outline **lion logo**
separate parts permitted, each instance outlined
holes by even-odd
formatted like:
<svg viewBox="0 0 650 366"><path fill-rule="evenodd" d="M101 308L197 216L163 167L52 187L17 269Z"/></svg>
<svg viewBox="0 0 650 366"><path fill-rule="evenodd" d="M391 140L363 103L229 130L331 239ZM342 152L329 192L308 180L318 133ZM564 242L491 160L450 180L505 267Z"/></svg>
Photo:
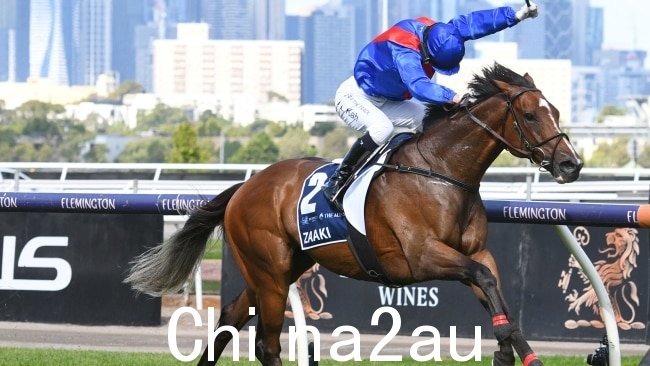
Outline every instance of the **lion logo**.
<svg viewBox="0 0 650 366"><path fill-rule="evenodd" d="M606 245L604 249L599 249L599 253L606 255L606 259L595 261L594 265L604 284L610 297L618 326L621 330L638 329L644 329L646 325L641 322L635 322L636 310L640 304L637 287L634 281L630 280L631 273L637 266L637 257L640 253L638 231L633 228L617 228L605 235ZM598 300L596 294L575 258L571 255L568 262L568 269L562 271L558 285L566 295L564 300L569 303L568 312L574 312L577 317L583 308L590 309L598 319L599 313ZM604 324L599 320L570 319L565 322L565 328L574 329L581 327L588 327L603 328ZM583 227L577 227L574 231L574 235L580 244L584 246L588 245L590 237L588 230ZM571 288L572 276L576 271L581 283ZM583 287L580 291L575 287Z"/></svg>
<svg viewBox="0 0 650 366"><path fill-rule="evenodd" d="M314 320L325 319L332 319L333 317L331 313L324 311L325 301L327 297L326 281L323 275L318 272L320 268L320 264L316 264L300 276L296 283L297 290L298 290L306 318ZM285 310L285 316L289 318L293 318L293 312L289 310Z"/></svg>

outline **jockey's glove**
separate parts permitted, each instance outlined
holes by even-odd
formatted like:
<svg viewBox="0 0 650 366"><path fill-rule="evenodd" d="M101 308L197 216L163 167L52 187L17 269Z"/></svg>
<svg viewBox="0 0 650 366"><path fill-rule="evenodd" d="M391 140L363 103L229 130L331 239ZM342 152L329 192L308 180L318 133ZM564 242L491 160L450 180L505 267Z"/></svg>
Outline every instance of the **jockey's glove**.
<svg viewBox="0 0 650 366"><path fill-rule="evenodd" d="M522 6L520 10L516 12L516 18L520 21L521 21L527 18L534 18L538 16L538 8L536 4L532 2L530 2L530 7L529 7L525 4Z"/></svg>

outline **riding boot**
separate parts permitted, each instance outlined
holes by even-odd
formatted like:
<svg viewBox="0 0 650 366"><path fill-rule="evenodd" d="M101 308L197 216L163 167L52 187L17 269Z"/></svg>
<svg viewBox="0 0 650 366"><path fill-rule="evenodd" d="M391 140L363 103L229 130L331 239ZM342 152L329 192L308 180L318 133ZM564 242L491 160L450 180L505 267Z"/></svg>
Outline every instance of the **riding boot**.
<svg viewBox="0 0 650 366"><path fill-rule="evenodd" d="M359 167L374 151L378 146L370 137L369 133L366 133L354 143L343 159L339 166L332 176L330 176L323 186L322 190L326 198L338 207L341 208L342 197L339 195L335 197L336 193L340 190L347 181L352 173L354 173Z"/></svg>

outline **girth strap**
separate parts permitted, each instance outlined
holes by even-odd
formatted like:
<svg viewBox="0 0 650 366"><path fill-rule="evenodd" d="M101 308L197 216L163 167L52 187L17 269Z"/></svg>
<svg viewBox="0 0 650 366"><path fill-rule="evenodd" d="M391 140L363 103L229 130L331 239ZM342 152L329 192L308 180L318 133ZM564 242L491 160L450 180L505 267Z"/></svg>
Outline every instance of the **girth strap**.
<svg viewBox="0 0 650 366"><path fill-rule="evenodd" d="M347 243L352 253L363 271L367 273L372 279L381 283L386 286L395 288L401 286L394 283L387 277L383 268L373 248L365 235L356 230L357 229L346 220L348 231L348 238Z"/></svg>

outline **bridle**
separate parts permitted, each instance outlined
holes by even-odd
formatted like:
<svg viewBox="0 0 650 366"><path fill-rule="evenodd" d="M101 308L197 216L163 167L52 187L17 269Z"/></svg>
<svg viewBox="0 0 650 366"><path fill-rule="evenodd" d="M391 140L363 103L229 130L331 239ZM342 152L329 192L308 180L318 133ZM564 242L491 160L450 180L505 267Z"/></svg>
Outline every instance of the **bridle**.
<svg viewBox="0 0 650 366"><path fill-rule="evenodd" d="M508 113L512 115L513 124L519 136L521 144L525 149L515 146L504 138L504 137L474 115L466 104L464 108L471 120L480 126L505 145L508 151L515 152L521 156L526 157L533 163L550 172L555 159L555 154L560 143L565 137L568 141L568 136L562 132L555 135L535 144L531 143L525 135L513 106L513 102L520 96L527 92L540 92L540 90L533 88L522 88L511 96L504 94L507 108L505 117L501 125L504 128L507 121ZM556 140L551 155L549 160L541 147L555 140ZM541 159L536 159L536 157L541 156Z"/></svg>
<svg viewBox="0 0 650 366"><path fill-rule="evenodd" d="M466 95L459 105L464 108L467 114L473 122L479 125L494 137L505 145L507 150L515 152L523 157L527 157L533 163L539 165L541 169L545 169L550 172L555 158L555 154L560 142L565 138L569 139L566 134L561 132L536 144L532 144L526 136L521 128L519 120L513 106L513 102L520 96L527 92L541 92L535 88L523 88L511 96L504 95L507 107L503 121L500 125L504 128L508 118L508 113L512 114L513 124L519 136L522 145L525 149L515 146L481 120L471 113ZM475 193L479 191L479 186L474 186L460 181L452 177L426 169L400 164L393 165L382 163L374 163L385 168L394 170L404 173L410 173L436 179L445 181L461 189L471 193ZM545 154L541 147L554 140L557 140L551 154L550 159L547 159ZM419 139L422 135L420 134L415 142L420 155L424 157L419 148ZM541 153L541 160L536 161L535 156L537 151Z"/></svg>

